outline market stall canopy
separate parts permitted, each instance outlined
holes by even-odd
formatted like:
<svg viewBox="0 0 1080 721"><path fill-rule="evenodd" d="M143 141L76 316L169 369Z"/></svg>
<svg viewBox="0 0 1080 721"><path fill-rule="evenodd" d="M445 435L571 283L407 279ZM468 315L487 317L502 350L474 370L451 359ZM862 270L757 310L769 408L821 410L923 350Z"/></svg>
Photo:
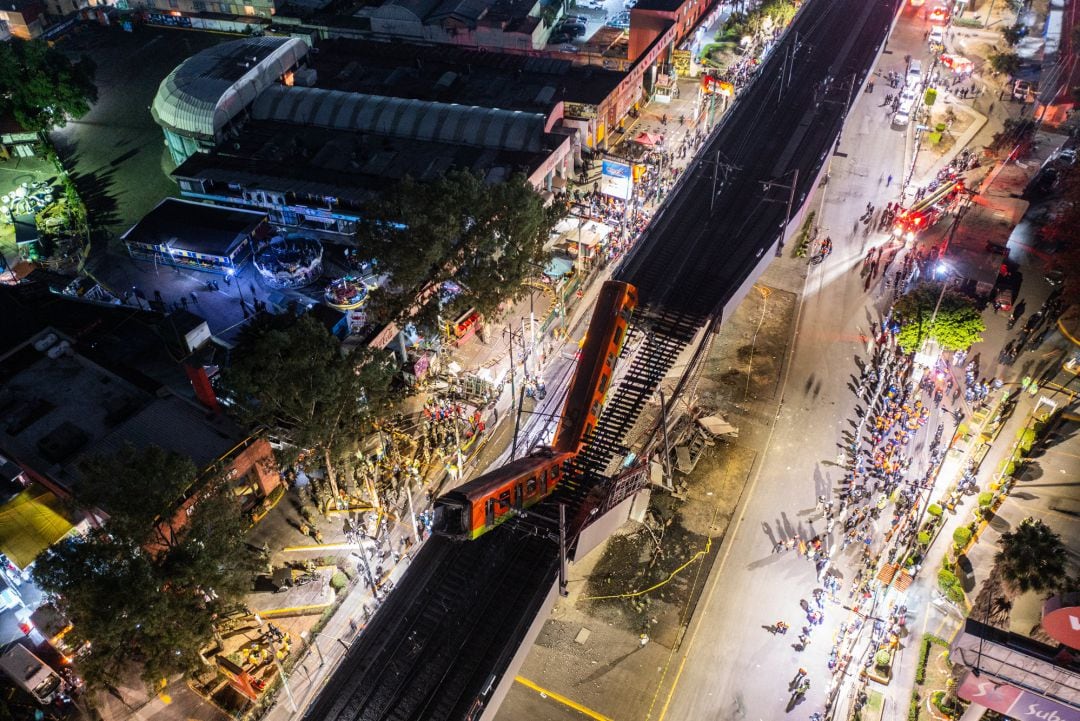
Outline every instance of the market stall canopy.
<svg viewBox="0 0 1080 721"><path fill-rule="evenodd" d="M19 569L24 569L44 551L68 534L75 526L65 515L63 505L55 495L46 489L36 484L23 491L0 507L0 549Z"/></svg>
<svg viewBox="0 0 1080 721"><path fill-rule="evenodd" d="M643 132L634 138L634 141L645 146L652 147L662 142L663 140L663 136L659 134L652 134L647 132Z"/></svg>
<svg viewBox="0 0 1080 721"><path fill-rule="evenodd" d="M579 232L577 228L566 236L566 240L577 243L578 242L587 247L591 247L603 243L613 230L611 226L595 221L587 221L581 227Z"/></svg>
<svg viewBox="0 0 1080 721"><path fill-rule="evenodd" d="M549 262L543 273L552 279L557 279L569 274L573 267L573 261L565 257L555 256Z"/></svg>

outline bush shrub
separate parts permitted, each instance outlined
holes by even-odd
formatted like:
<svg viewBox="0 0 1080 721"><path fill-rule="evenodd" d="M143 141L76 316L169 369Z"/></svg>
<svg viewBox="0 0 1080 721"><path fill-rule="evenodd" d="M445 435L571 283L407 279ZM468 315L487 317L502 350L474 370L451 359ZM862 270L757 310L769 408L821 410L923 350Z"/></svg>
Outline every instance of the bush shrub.
<svg viewBox="0 0 1080 721"><path fill-rule="evenodd" d="M1026 455L1031 449L1036 439L1036 433L1034 429L1025 429L1018 434L1019 444L1019 450Z"/></svg>
<svg viewBox="0 0 1080 721"><path fill-rule="evenodd" d="M874 657L875 665L881 668L888 668L890 661L890 654L888 650L882 649L877 651Z"/></svg>
<svg viewBox="0 0 1080 721"><path fill-rule="evenodd" d="M924 635L921 644L919 657L915 675L915 682L921 685L925 680L925 674L928 661L931 644L931 639L930 635Z"/></svg>
<svg viewBox="0 0 1080 721"><path fill-rule="evenodd" d="M994 493L987 491L981 492L978 496L978 505L983 508L989 507L993 503Z"/></svg>
<svg viewBox="0 0 1080 721"><path fill-rule="evenodd" d="M348 586L348 577L340 571L336 571L331 578L330 583L331 588L336 592L341 592Z"/></svg>
<svg viewBox="0 0 1080 721"><path fill-rule="evenodd" d="M930 543L930 534L926 531L920 531L917 535L916 540L919 545L926 546Z"/></svg>
<svg viewBox="0 0 1080 721"><path fill-rule="evenodd" d="M942 513L942 509L940 505L936 504L932 504L927 508L927 513L931 516L936 518L941 517Z"/></svg>
<svg viewBox="0 0 1080 721"><path fill-rule="evenodd" d="M809 251L812 231L814 227L815 211L810 211L800 229L796 238L794 251L795 257L806 257Z"/></svg>
<svg viewBox="0 0 1080 721"><path fill-rule="evenodd" d="M959 604L963 603L965 596L962 586L958 583L956 583L948 588L945 592L945 595L948 600L954 603Z"/></svg>
<svg viewBox="0 0 1080 721"><path fill-rule="evenodd" d="M938 571L938 584L939 588L942 592L947 594L949 588L959 583L955 574L944 568Z"/></svg>
<svg viewBox="0 0 1080 721"><path fill-rule="evenodd" d="M972 535L972 531L967 527L959 527L953 531L953 541L957 549L963 549L971 539Z"/></svg>
<svg viewBox="0 0 1080 721"><path fill-rule="evenodd" d="M921 706L921 696L917 690L913 690L908 715L908 721L919 721Z"/></svg>

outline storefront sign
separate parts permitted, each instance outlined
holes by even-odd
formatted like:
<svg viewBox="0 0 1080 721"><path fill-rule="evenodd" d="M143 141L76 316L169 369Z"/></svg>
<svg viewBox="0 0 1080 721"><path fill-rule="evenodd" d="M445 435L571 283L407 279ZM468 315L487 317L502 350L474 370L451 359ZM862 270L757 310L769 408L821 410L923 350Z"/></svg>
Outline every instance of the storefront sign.
<svg viewBox="0 0 1080 721"><path fill-rule="evenodd" d="M1080 594L1069 594L1065 596L1055 596L1048 599L1044 605L1041 624L1044 630L1054 639L1071 648L1080 650Z"/></svg>
<svg viewBox="0 0 1080 721"><path fill-rule="evenodd" d="M1080 711L1060 703L999 681L985 673L978 677L969 671L958 689L958 694L961 698L978 704L1019 721L1080 721Z"/></svg>
<svg viewBox="0 0 1080 721"><path fill-rule="evenodd" d="M691 51L687 50L674 50L672 53L672 61L676 74L681 77L688 77L691 73Z"/></svg>
<svg viewBox="0 0 1080 721"><path fill-rule="evenodd" d="M631 165L606 159L602 161L601 193L626 201L630 200L632 189Z"/></svg>
<svg viewBox="0 0 1080 721"><path fill-rule="evenodd" d="M597 109L595 105L579 103L571 103L569 102L564 104L564 116L568 118L587 119L592 119L597 117Z"/></svg>

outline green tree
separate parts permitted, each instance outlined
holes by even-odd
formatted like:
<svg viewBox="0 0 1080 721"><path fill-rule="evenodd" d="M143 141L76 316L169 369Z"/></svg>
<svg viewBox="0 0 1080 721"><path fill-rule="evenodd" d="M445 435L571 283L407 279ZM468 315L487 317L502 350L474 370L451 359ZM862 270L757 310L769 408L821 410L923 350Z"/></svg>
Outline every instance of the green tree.
<svg viewBox="0 0 1080 721"><path fill-rule="evenodd" d="M945 351L965 349L982 340L981 332L985 330L985 324L972 299L958 292L947 290L942 298L940 283L922 283L897 301L893 309L894 316L901 325L897 340L902 350L909 353L918 350L927 339L935 339ZM935 316L934 311L940 296L942 300Z"/></svg>
<svg viewBox="0 0 1080 721"><path fill-rule="evenodd" d="M1001 29L1002 36L1007 44L1011 47L1015 46L1026 33L1026 27L1022 24L1018 23L1011 26L1008 26Z"/></svg>
<svg viewBox="0 0 1080 721"><path fill-rule="evenodd" d="M1016 594L1032 591L1043 592L1054 589L1066 576L1066 550L1059 535L1040 520L1027 518L1013 531L1002 534L999 541L1000 549L995 556L995 566L1006 588Z"/></svg>
<svg viewBox="0 0 1080 721"><path fill-rule="evenodd" d="M91 104L97 100L97 90L94 82L95 64L86 56L74 64L62 53L41 40L15 41L0 44L0 113L10 113L21 126L29 131L40 132L64 126L68 119L79 119L88 112Z"/></svg>
<svg viewBox="0 0 1080 721"><path fill-rule="evenodd" d="M81 503L104 510L109 515L110 531L138 540L145 540L148 533L152 533L154 542L167 547L175 542L167 524L178 500L196 481L198 471L194 463L188 458L153 445L139 451L129 445L113 454L89 458L80 464L81 478L78 488L78 498Z"/></svg>
<svg viewBox="0 0 1080 721"><path fill-rule="evenodd" d="M386 321L415 317L417 324L429 328L435 327L441 301L448 304L448 316L473 308L490 318L505 300L520 298L527 291L525 284L548 259L543 247L561 212L555 207L545 207L543 200L520 174L502 183L490 184L469 171L452 171L436 181L422 184L407 178L368 210L371 221L361 226L359 244L389 277L389 282L373 292L370 301L373 312ZM451 281L461 289L457 294L443 292Z"/></svg>
<svg viewBox="0 0 1080 721"><path fill-rule="evenodd" d="M214 616L241 601L243 594L250 590L258 558L245 550L239 506L231 496L209 486L194 507L187 524L168 535L168 543L161 543L161 534L152 530L156 519L172 519L179 497L168 499L153 486L176 488L176 479L188 477L191 460L163 453L159 450L149 455L162 462L144 468L136 465L144 455L125 450L114 459L89 464L83 471L83 482L101 488L111 481L117 485L117 492L99 494L98 498L118 504L101 510L114 514L102 526L83 536L71 537L52 547L39 558L33 570L35 580L73 623L71 635L76 644L89 643L89 651L78 659L78 669L90 685L98 688L122 682L133 662L138 664L145 683L154 684L174 673L190 671L202 665L197 652L212 638ZM122 501L123 484L137 482L125 488L132 501ZM98 477L111 470L121 471L116 477ZM147 509L136 509L138 499L143 499ZM146 520L150 526L138 527L137 520Z"/></svg>
<svg viewBox="0 0 1080 721"><path fill-rule="evenodd" d="M388 392L394 368L384 353L366 350L344 356L339 342L311 315L264 315L245 327L222 378L226 391L237 403L235 409L243 421L272 427L291 443L293 460L299 453L310 451L318 455L326 468L330 494L336 500L340 497L337 482L338 465L357 451L359 441L388 404Z"/></svg>
<svg viewBox="0 0 1080 721"><path fill-rule="evenodd" d="M1006 51L1002 52L991 53L988 59L993 70L998 73L1012 76L1019 68L1021 64L1019 56L1014 52Z"/></svg>

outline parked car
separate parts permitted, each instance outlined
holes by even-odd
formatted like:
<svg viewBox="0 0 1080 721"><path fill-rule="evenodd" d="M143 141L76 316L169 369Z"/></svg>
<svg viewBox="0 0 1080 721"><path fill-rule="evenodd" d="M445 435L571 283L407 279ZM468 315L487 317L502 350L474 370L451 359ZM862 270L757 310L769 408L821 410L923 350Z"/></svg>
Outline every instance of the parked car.
<svg viewBox="0 0 1080 721"><path fill-rule="evenodd" d="M568 43L572 38L568 33L558 32L549 37L548 44L561 44Z"/></svg>
<svg viewBox="0 0 1080 721"><path fill-rule="evenodd" d="M938 26L936 26L931 29L928 39L929 45L944 45L944 32L942 28Z"/></svg>
<svg viewBox="0 0 1080 721"><path fill-rule="evenodd" d="M1012 98L1021 102L1029 103L1034 102L1037 89L1037 85L1029 80L1015 80L1012 92Z"/></svg>

